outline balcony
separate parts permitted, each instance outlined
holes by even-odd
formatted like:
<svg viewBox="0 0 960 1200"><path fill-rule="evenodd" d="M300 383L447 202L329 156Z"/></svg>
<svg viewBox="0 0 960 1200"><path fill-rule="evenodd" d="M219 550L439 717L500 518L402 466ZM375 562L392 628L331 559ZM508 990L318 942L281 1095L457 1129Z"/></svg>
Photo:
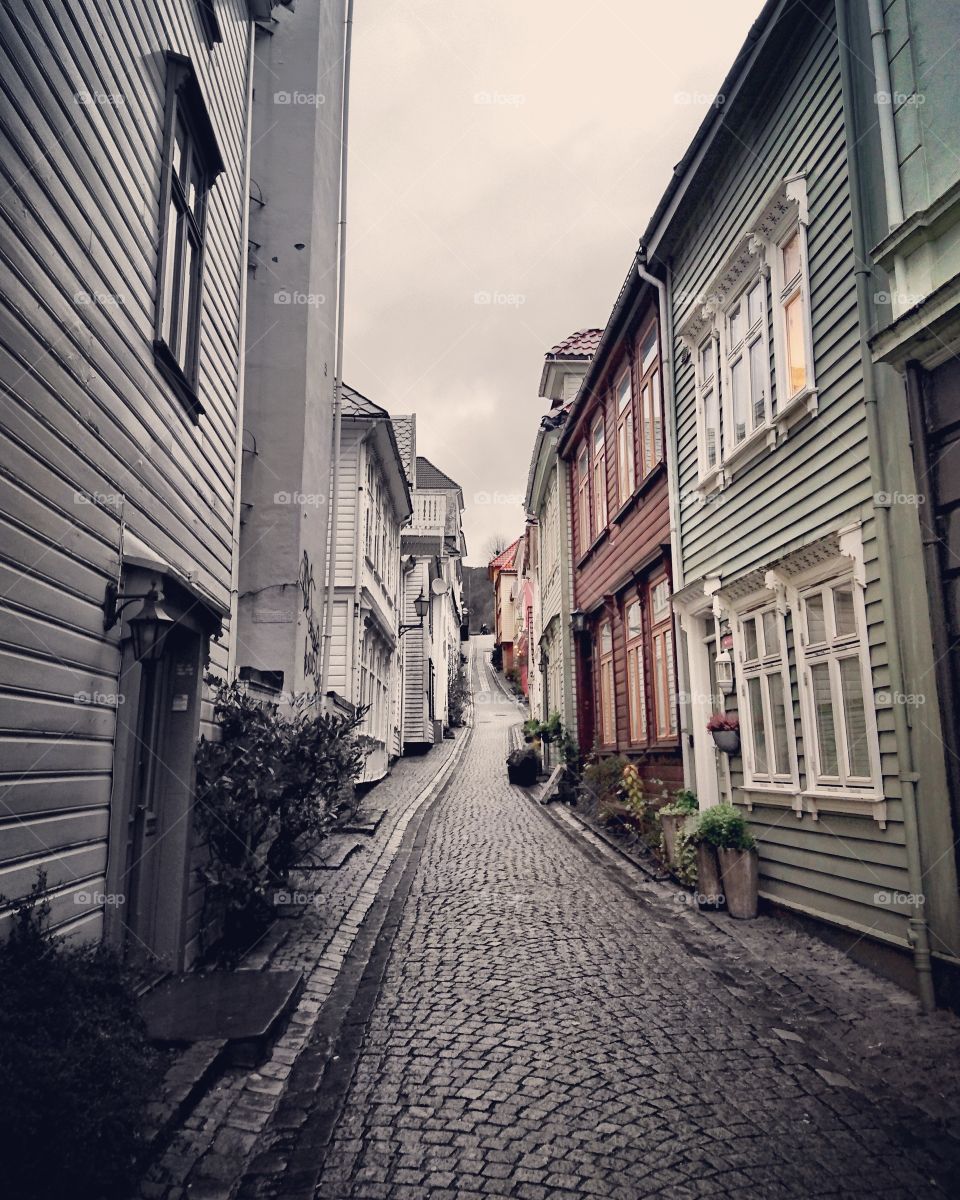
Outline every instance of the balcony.
<svg viewBox="0 0 960 1200"><path fill-rule="evenodd" d="M410 523L401 530L401 543L403 552L421 554L443 554L447 504L447 497L442 494L413 491L413 513Z"/></svg>

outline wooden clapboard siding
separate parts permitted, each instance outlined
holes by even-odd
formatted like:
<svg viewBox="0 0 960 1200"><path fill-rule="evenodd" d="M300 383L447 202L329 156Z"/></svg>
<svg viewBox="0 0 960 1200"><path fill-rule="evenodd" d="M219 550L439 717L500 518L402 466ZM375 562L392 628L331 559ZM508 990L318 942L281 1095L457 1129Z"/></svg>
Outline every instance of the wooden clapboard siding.
<svg viewBox="0 0 960 1200"><path fill-rule="evenodd" d="M819 412L793 429L783 443L742 468L718 496L705 504L698 495L694 362L676 339L676 404L680 529L685 583L719 575L726 583L854 521L860 521L865 559L867 638L876 693L889 684L865 414L840 78L832 4L819 4L815 20L797 21L789 41L771 47L755 67L756 83L723 114L727 130L710 160L709 177L691 188L691 199L670 234L677 328L682 326L747 228L750 216L785 176L803 171L807 182L812 328ZM887 825L883 829L866 804L862 816L822 812L817 822L752 791L750 821L761 847L761 892L786 905L906 944L908 908L877 904L876 893L908 890L896 742L892 710L886 703L877 710ZM789 644L796 735L801 773L806 768L792 635ZM731 762L734 798L743 799L740 759Z"/></svg>
<svg viewBox="0 0 960 1200"><path fill-rule="evenodd" d="M429 667L429 633L426 626L422 629L412 629L403 636L403 741L413 743L432 741L433 736L428 707ZM418 560L412 569L403 578L403 621L412 623L417 620L413 601L422 592L426 596L430 595L429 564L424 560Z"/></svg>
<svg viewBox="0 0 960 1200"><path fill-rule="evenodd" d="M103 633L102 606L105 583L118 577L124 526L218 606L230 608L241 321L241 283L246 269L244 169L250 25L245 0L222 0L217 9L224 40L208 53L192 0L64 5L56 0L23 0L0 10L0 609L0 892L13 897L30 888L39 866L47 870L55 923L96 936L103 913L72 902L78 890L105 891L113 739L117 721L125 720L124 697L113 700L119 668L118 629ZM206 413L195 425L154 364L153 341L167 49L191 58L226 167L208 195L198 389ZM230 635L211 647L211 667L226 671ZM192 874L188 938L197 937L198 883ZM78 93L94 93L94 103L80 103Z"/></svg>

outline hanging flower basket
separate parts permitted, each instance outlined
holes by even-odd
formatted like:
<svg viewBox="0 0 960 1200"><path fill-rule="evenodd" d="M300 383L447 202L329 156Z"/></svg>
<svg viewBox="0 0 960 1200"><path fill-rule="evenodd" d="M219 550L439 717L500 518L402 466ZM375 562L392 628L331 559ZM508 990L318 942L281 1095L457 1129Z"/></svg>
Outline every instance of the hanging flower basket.
<svg viewBox="0 0 960 1200"><path fill-rule="evenodd" d="M718 749L727 754L734 755L739 753L741 746L738 716L723 713L714 713L707 723L707 729L711 734Z"/></svg>

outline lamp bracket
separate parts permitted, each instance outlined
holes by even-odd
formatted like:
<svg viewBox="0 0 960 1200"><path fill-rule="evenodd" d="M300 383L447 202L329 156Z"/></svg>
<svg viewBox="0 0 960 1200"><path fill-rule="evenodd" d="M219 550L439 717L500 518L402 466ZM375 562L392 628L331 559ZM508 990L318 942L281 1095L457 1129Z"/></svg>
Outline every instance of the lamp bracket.
<svg viewBox="0 0 960 1200"><path fill-rule="evenodd" d="M124 608L128 605L138 600L143 600L155 595L159 598L159 594L155 588L151 588L147 593L142 593L121 597L119 587L115 581L109 581L106 585L103 604L103 628L105 632L110 630L118 621Z"/></svg>

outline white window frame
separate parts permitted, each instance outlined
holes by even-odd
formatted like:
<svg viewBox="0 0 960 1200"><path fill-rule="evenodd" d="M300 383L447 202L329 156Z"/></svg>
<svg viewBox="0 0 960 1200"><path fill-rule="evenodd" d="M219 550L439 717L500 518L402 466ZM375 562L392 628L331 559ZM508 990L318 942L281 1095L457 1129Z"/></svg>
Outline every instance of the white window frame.
<svg viewBox="0 0 960 1200"><path fill-rule="evenodd" d="M591 476L592 470L591 457L590 436L589 432L578 450L576 463L577 485L578 547L578 556L581 557L586 554L592 543L593 509L591 498Z"/></svg>
<svg viewBox="0 0 960 1200"><path fill-rule="evenodd" d="M609 520L607 488L606 428L604 414L602 410L591 424L590 431L590 452L593 507L591 533L591 544L606 530Z"/></svg>
<svg viewBox="0 0 960 1200"><path fill-rule="evenodd" d="M802 208L800 214L778 227L768 249L768 257L771 273L771 291L774 338L774 350L777 392L777 418L780 422L816 397L815 367L813 349L808 248L807 241L807 225ZM801 299L805 361L805 379L800 388L791 393L789 385L789 371L786 324L786 307L797 294ZM791 280L785 279L782 249L795 233L798 238L800 265L799 273Z"/></svg>
<svg viewBox="0 0 960 1200"><path fill-rule="evenodd" d="M699 340L694 348L696 382L697 416L698 473L701 484L705 484L719 476L722 464L720 375L719 368L720 354L719 339L716 329L711 327L707 335ZM713 464L709 462L707 450L707 436L711 428L708 423L707 396L713 392L715 420L712 425L715 441L716 458ZM703 351L708 341L711 345L713 365L713 375L704 378L702 366Z"/></svg>
<svg viewBox="0 0 960 1200"><path fill-rule="evenodd" d="M793 607L801 699L801 715L805 752L805 769L809 790L820 793L876 799L883 799L883 790L876 711L869 652L864 590L854 571L848 568L820 573L797 584ZM849 771L846 721L839 681L839 661L855 657L859 666L864 709L864 721L870 770L869 776L855 776ZM840 702L833 706L835 740L838 763L838 775L826 775L822 772L813 681L812 668L825 663L830 667L831 698ZM836 636L832 598L827 603L827 594L842 586L852 587L855 634ZM827 641L813 644L808 640L805 599L818 592L823 594Z"/></svg>
<svg viewBox="0 0 960 1200"><path fill-rule="evenodd" d="M632 497L637 485L636 422L632 378L632 366L628 361L615 386L616 423L617 435L616 440L618 507L622 507Z"/></svg>
<svg viewBox="0 0 960 1200"><path fill-rule="evenodd" d="M626 654L629 738L632 745L644 745L648 743L650 727L646 699L646 636L644 626L643 604L637 599L627 603L624 614L624 629ZM635 608L640 621L635 632L631 632L630 613Z"/></svg>
<svg viewBox="0 0 960 1200"><path fill-rule="evenodd" d="M743 754L744 786L748 788L778 789L795 793L800 788L796 734L796 710L792 694L784 612L777 602L766 595L734 611L731 622L733 637ZM775 770L775 752L773 746L773 722L769 679L778 676L782 684L786 715L788 770L784 772ZM748 682L753 679L760 680L761 697L768 765L768 771L757 770L755 753L756 741ZM763 615L774 613L779 644L773 652L767 647L763 624ZM755 620L758 637L758 658L747 658L745 623Z"/></svg>
<svg viewBox="0 0 960 1200"><path fill-rule="evenodd" d="M727 434L721 462L727 465L756 441L767 436L772 426L772 408L770 360L770 309L766 268L758 265L720 314L719 329L720 350L722 359L721 391L723 410L723 427ZM748 394L748 411L744 437L737 442L734 409L733 380L735 366L742 362L745 368ZM746 321L750 293L757 284L761 290L762 311L759 323L754 326L745 325L743 335L735 342L730 331L731 318L736 308L741 310ZM750 351L758 343L761 348L762 363L763 409L759 421L754 421L756 406L750 369Z"/></svg>

